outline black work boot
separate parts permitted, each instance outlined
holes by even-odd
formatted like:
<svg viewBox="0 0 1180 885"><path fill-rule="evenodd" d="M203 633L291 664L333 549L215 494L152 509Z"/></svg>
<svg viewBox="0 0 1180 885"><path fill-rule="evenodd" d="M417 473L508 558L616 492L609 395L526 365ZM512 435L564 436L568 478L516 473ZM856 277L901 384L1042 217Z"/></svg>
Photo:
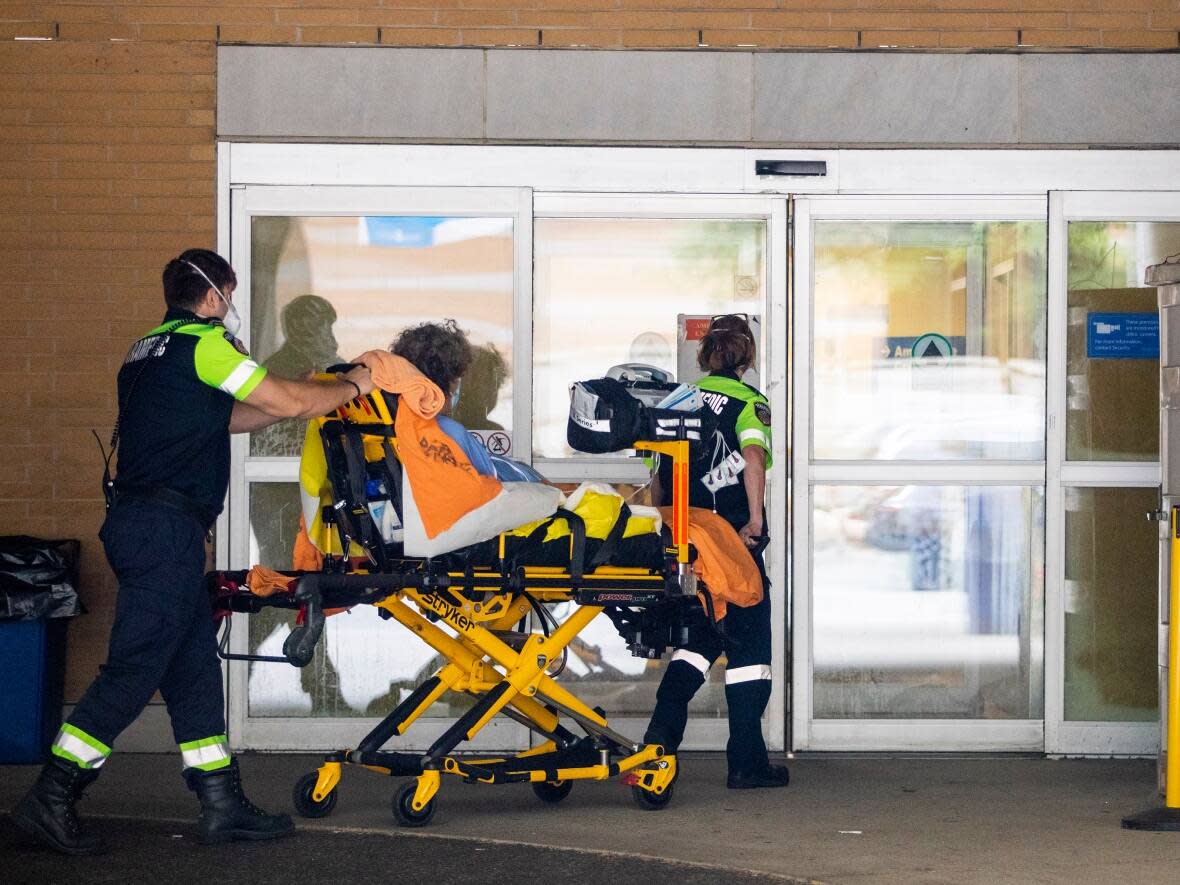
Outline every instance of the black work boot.
<svg viewBox="0 0 1180 885"><path fill-rule="evenodd" d="M237 759L232 759L229 765L209 771L192 768L185 769L184 776L189 788L196 792L201 804L199 819L199 841L204 845L240 840L269 840L290 834L295 831L291 818L285 814L270 815L253 805L243 794Z"/></svg>
<svg viewBox="0 0 1180 885"><path fill-rule="evenodd" d="M777 766L768 764L753 773L730 772L727 779L727 788L732 789L780 788L788 786L790 779L788 766Z"/></svg>
<svg viewBox="0 0 1180 885"><path fill-rule="evenodd" d="M92 855L106 852L106 846L100 838L88 832L78 817L74 807L75 802L83 796L83 790L97 778L100 770L82 768L60 756L54 756L44 766L36 783L14 809L11 816L14 824L29 836L59 852L71 855Z"/></svg>

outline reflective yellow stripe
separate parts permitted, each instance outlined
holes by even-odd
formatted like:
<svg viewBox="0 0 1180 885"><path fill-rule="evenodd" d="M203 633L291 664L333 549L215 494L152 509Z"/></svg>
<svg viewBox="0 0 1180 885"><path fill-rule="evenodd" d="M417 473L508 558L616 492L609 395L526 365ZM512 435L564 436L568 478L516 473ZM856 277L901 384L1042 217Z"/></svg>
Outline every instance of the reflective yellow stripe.
<svg viewBox="0 0 1180 885"><path fill-rule="evenodd" d="M212 770L226 766L230 763L231 756L225 736L217 736L209 738L185 743L180 745L184 766L190 768L195 768L206 771Z"/></svg>
<svg viewBox="0 0 1180 885"><path fill-rule="evenodd" d="M52 749L54 754L73 762L84 768L96 769L101 767L110 753L110 748L75 727L65 724L55 739Z"/></svg>

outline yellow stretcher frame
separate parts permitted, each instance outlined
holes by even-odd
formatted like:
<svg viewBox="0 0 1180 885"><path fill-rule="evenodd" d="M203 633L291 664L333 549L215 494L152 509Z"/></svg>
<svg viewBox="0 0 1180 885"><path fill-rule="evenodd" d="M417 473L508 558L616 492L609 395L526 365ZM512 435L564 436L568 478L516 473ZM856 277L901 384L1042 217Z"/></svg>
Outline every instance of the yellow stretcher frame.
<svg viewBox="0 0 1180 885"><path fill-rule="evenodd" d="M639 807L655 811L669 802L678 771L676 757L658 745L635 743L611 729L604 714L584 703L545 672L606 605L579 603L573 613L550 634L513 634L516 648L502 637L533 610L524 590L540 603L571 601L579 591L618 589L621 600L630 592L666 592L668 575L647 568L601 567L576 579L567 569L525 566L519 575L519 586L505 588L505 575L488 568L410 583L371 603L440 653L447 662L395 708L356 748L330 753L321 767L300 779L294 790L295 807L304 816L319 817L332 812L344 765L358 765L384 774L413 776L394 796L393 813L402 826L424 826L432 817L443 774L481 783L529 782L545 802L561 801L576 780L605 780L625 774ZM698 593L688 540L688 440L637 442L636 449L668 455L673 461L672 545L664 552L676 561L681 594L690 597ZM435 702L451 691L473 695L478 700L424 753L398 753L380 749L390 739L404 734ZM453 752L460 743L473 739L497 714L508 716L545 739L542 744L515 755L468 757ZM337 418L353 424L394 424L383 397L363 397L318 420L322 423ZM587 732L580 740L560 723L563 715ZM457 632L453 637L431 622L439 619ZM588 746L596 758L586 759Z"/></svg>

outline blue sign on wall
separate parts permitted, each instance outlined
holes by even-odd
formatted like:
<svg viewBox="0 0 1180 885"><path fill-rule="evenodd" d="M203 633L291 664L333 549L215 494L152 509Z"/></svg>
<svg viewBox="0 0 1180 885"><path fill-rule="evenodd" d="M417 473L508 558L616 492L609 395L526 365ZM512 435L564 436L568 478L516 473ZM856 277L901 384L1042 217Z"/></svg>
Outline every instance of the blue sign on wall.
<svg viewBox="0 0 1180 885"><path fill-rule="evenodd" d="M1157 313L1138 312L1134 313L1088 313L1087 334L1087 357L1093 359L1159 359L1159 317Z"/></svg>

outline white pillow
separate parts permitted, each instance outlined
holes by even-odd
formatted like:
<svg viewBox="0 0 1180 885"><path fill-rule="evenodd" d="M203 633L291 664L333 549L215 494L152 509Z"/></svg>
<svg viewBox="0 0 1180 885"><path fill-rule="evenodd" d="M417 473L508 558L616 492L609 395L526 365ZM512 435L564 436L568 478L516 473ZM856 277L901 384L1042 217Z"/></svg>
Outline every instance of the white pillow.
<svg viewBox="0 0 1180 885"><path fill-rule="evenodd" d="M504 482L498 495L483 505L468 513L434 538L428 538L408 479L403 469L403 521L405 526L404 551L407 556L420 557L432 557L497 537L501 533L552 515L556 510L563 496L559 489L542 483L526 482Z"/></svg>

